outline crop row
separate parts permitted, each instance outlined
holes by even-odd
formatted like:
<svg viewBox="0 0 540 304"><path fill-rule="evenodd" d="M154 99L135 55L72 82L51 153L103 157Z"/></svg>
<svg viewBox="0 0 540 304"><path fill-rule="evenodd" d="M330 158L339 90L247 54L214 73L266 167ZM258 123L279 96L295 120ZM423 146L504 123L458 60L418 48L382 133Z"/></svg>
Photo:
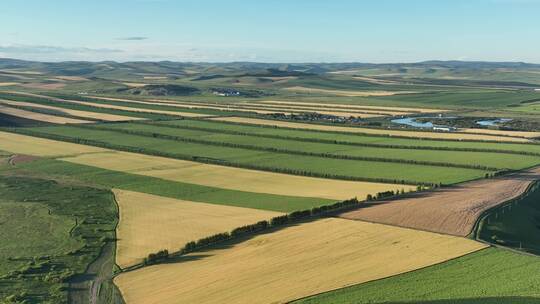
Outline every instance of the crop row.
<svg viewBox="0 0 540 304"><path fill-rule="evenodd" d="M151 132L129 129L110 128L103 125L98 125L78 126L82 128L97 129L148 137L159 138L183 142L187 142L226 147L237 148L270 152L319 157L339 159L356 160L364 161L383 162L411 164L433 166L463 168L496 171L502 168L471 164L462 164L446 162L440 162L426 161L407 159L394 158L372 157L330 153L322 153L299 150L288 149L276 147L247 144L243 144L220 141L202 139L179 136L169 135L156 132Z"/></svg>
<svg viewBox="0 0 540 304"><path fill-rule="evenodd" d="M288 157L287 154L273 153L262 154L248 150L221 147L216 150L206 145L191 144L173 145L174 141L130 135L105 131L91 130L72 127L47 127L45 128L33 128L5 129L7 131L40 137L125 151L212 164L265 171L305 176L346 180L418 185L419 184L432 185L442 183L452 183L470 179L483 177L485 172L480 170L399 164L392 164L384 165L385 163L328 159L315 157L300 156Z"/></svg>

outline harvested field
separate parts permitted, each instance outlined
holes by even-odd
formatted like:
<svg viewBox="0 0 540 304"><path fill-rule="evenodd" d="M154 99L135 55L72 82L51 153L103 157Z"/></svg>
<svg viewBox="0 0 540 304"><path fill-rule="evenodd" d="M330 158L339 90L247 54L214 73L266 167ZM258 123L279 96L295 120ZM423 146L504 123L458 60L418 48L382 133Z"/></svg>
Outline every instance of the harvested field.
<svg viewBox="0 0 540 304"><path fill-rule="evenodd" d="M343 218L367 221L442 233L460 236L466 236L470 234L479 216L486 210L518 196L523 193L534 180L540 179L540 167L527 171L499 178L480 180L461 184L457 186L439 189L425 193L411 194L410 197L392 201L384 201L373 203L367 207L339 215Z"/></svg>
<svg viewBox="0 0 540 304"><path fill-rule="evenodd" d="M311 130L333 131L340 132L383 135L418 138L442 139L465 140L494 141L519 142L530 142L530 140L525 138L517 137L500 136L485 134L487 135L476 134L454 133L430 132L405 131L395 130L376 129L356 127L350 127L327 125L322 125L303 123L283 121L238 117L215 117L210 119L220 121L241 123L273 126Z"/></svg>
<svg viewBox="0 0 540 304"><path fill-rule="evenodd" d="M389 84L387 85L395 84L399 84L399 82L397 81L381 79L378 79L369 77L357 76L353 76L355 77L351 77L354 79L371 83L376 84L384 84L382 85Z"/></svg>
<svg viewBox="0 0 540 304"><path fill-rule="evenodd" d="M340 104L317 102L306 102L284 101L279 101L269 100L267 101L261 101L261 103L276 104L296 105L303 106L309 106L330 107L337 108L356 109L361 110L366 109L388 111L398 111L416 113L414 112L423 113L431 113L444 112L449 110L435 109L421 108L399 107L375 106L366 105L344 104Z"/></svg>
<svg viewBox="0 0 540 304"><path fill-rule="evenodd" d="M58 98L42 95L29 93L19 92L8 92L10 93L22 95L26 96L30 96L42 98L46 98L53 101L64 102L89 106L101 108L122 110L129 111L133 111L145 113L163 114L176 116L193 117L207 117L211 115L204 114L184 112L171 111L161 110L154 110L150 109L138 108L126 106L120 106L107 104L103 104L83 101L69 100Z"/></svg>
<svg viewBox="0 0 540 304"><path fill-rule="evenodd" d="M379 110L363 109L357 109L337 108L333 109L329 107L310 106L296 105L285 105L271 104L252 102L246 102L244 103L237 103L236 105L240 106L251 107L255 107L267 109L272 109L285 111L308 112L316 112L321 114L325 114L339 116L358 116L356 117L366 116L367 113L373 115L367 117L374 117L388 115L407 115L411 112L383 111Z"/></svg>
<svg viewBox="0 0 540 304"><path fill-rule="evenodd" d="M35 71L27 71L15 69L1 69L0 72L12 74L16 74L31 75L42 75L43 73Z"/></svg>
<svg viewBox="0 0 540 304"><path fill-rule="evenodd" d="M140 83L128 82L123 82L122 84L126 85L127 86L136 88L143 87L149 84L144 83Z"/></svg>
<svg viewBox="0 0 540 304"><path fill-rule="evenodd" d="M251 239L224 249L218 249L188 255L184 262L152 266L122 274L114 279L128 304L149 303L231 303L244 304L283 303L306 296L398 274L435 264L485 248L484 244L466 239L376 224L332 218L320 220L286 228L270 234L259 235Z"/></svg>
<svg viewBox="0 0 540 304"><path fill-rule="evenodd" d="M57 82L59 83L26 83L21 85L22 87L36 89L55 90L61 89L61 88L65 87L65 83Z"/></svg>
<svg viewBox="0 0 540 304"><path fill-rule="evenodd" d="M0 131L0 150L1 150L16 154L23 154L37 156L52 157L59 156L76 155L84 153L91 153L107 151L106 149L63 142L55 141L17 134Z"/></svg>
<svg viewBox="0 0 540 304"><path fill-rule="evenodd" d="M54 77L61 80L72 81L87 81L90 79L78 76L56 76Z"/></svg>
<svg viewBox="0 0 540 304"><path fill-rule="evenodd" d="M143 118L130 117L119 115L103 113L99 113L86 111L75 110L56 107L27 102L22 102L6 100L0 99L0 104L4 104L18 106L24 106L56 111L70 115L87 118L91 118L96 119L107 121L120 121L139 120Z"/></svg>
<svg viewBox="0 0 540 304"><path fill-rule="evenodd" d="M338 96L351 97L358 97L379 96L390 96L400 94L410 94L416 92L408 91L359 91L337 90L332 90L315 88L311 88L298 86L290 87L283 89L290 91L306 93L315 93L330 94Z"/></svg>
<svg viewBox="0 0 540 304"><path fill-rule="evenodd" d="M103 100L120 101L140 104L153 105L169 106L174 107L192 109L209 109L225 111L251 112L261 114L271 114L276 113L281 111L275 111L252 109L245 109L237 107L233 107L203 104L193 103L183 103L166 100L153 99L148 101L135 100L131 99L114 98L94 96L89 96L92 98Z"/></svg>
<svg viewBox="0 0 540 304"><path fill-rule="evenodd" d="M47 122L51 123L60 124L72 124L91 123L91 121L84 120L65 117L44 114L28 111L16 108L7 107L0 104L0 113L37 121Z"/></svg>
<svg viewBox="0 0 540 304"><path fill-rule="evenodd" d="M0 87L9 86L13 86L18 85L21 83L13 82L0 82Z"/></svg>
<svg viewBox="0 0 540 304"><path fill-rule="evenodd" d="M334 180L290 175L199 163L195 162L123 152L111 152L106 154L84 155L61 159L69 162L129 173L156 177L168 180L183 182L228 189L260 193L306 197L316 197L329 199L342 200L357 197L362 200L369 194L398 189L413 190L415 186L350 181Z"/></svg>
<svg viewBox="0 0 540 304"><path fill-rule="evenodd" d="M8 161L10 165L15 165L23 163L30 162L34 160L39 158L39 157L28 155L21 154L17 154L10 157L9 157Z"/></svg>
<svg viewBox="0 0 540 304"><path fill-rule="evenodd" d="M540 137L540 132L515 131L501 130L480 129L472 128L468 128L464 129L460 129L460 132L488 134L493 135L511 136L513 137L534 138Z"/></svg>
<svg viewBox="0 0 540 304"><path fill-rule="evenodd" d="M255 223L262 220L268 220L283 213L276 212L195 202L180 200L136 192L114 189L114 193L119 206L120 218L117 230L117 245L116 262L122 268L138 263L149 254L164 249L174 252L178 250L189 241L194 241L217 233L226 232L243 225Z"/></svg>
<svg viewBox="0 0 540 304"><path fill-rule="evenodd" d="M154 80L161 80L168 79L168 77L166 76L144 76L143 79Z"/></svg>

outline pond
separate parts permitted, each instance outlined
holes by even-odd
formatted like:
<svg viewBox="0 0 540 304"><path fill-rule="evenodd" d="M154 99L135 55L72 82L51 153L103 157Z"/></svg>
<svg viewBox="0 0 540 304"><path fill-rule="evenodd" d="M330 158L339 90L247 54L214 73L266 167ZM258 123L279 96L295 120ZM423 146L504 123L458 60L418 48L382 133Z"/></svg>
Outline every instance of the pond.
<svg viewBox="0 0 540 304"><path fill-rule="evenodd" d="M435 124L431 121L421 122L422 121L417 121L417 119L431 119L435 121L435 120L440 119L454 119L458 117L440 117L424 116L422 117L407 117L396 119L391 120L392 123L407 125L412 127L421 128L432 128L437 126L438 127L447 127L449 126L439 124Z"/></svg>
<svg viewBox="0 0 540 304"><path fill-rule="evenodd" d="M484 126L495 126L502 123L507 122L512 120L513 119L501 118L499 119L483 120L475 122L479 125Z"/></svg>

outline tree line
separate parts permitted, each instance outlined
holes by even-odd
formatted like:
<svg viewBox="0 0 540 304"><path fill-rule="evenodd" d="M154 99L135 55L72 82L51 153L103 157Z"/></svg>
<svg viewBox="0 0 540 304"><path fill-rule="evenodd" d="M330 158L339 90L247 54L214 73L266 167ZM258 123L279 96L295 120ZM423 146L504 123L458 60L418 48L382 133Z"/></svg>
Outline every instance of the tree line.
<svg viewBox="0 0 540 304"><path fill-rule="evenodd" d="M295 175L313 177L342 180L400 184L411 185L422 185L430 187L437 186L437 183L429 182L421 182L403 179L374 178L342 175L314 172L310 171L286 168L279 168L260 165L232 162L227 160L175 153L164 152L146 148L121 145L75 137L71 137L62 135L44 133L26 128L3 128L4 131L49 139L94 146L116 150L164 157L198 162L240 168L271 172L281 173Z"/></svg>
<svg viewBox="0 0 540 304"><path fill-rule="evenodd" d="M500 170L500 168L480 165L466 164L460 164L444 162L437 162L413 160L372 157L356 156L327 153L310 152L306 151L284 149L280 148L256 146L257 145L240 144L191 138L137 130L130 130L106 127L102 125L82 125L77 127L82 128L97 129L140 136L158 138L168 140L178 141L233 148L237 148L287 154L338 159L365 161L398 163L407 164L432 166L461 168L494 171Z"/></svg>
<svg viewBox="0 0 540 304"><path fill-rule="evenodd" d="M165 262L168 258L181 256L189 253L196 252L215 245L228 241L236 240L245 237L252 236L271 229L276 229L287 225L321 217L333 215L358 208L363 204L356 198L346 200L332 204L299 211L295 211L288 214L277 216L269 220L264 220L256 223L238 227L228 232L219 233L193 241L187 243L176 252L171 254L166 250L161 250L156 253L151 253L144 259L142 264L132 267L132 268Z"/></svg>
<svg viewBox="0 0 540 304"><path fill-rule="evenodd" d="M132 121L128 123L152 125L169 128L186 129L191 130L206 131L226 134L267 138L300 141L306 142L323 143L345 145L364 147L384 148L395 149L413 149L424 150L447 151L472 152L500 153L505 154L512 154L536 156L540 156L540 152L536 152L509 150L498 149L476 148L443 147L429 146L397 145L369 143L360 143L356 142L332 140L316 138L308 138L302 137L267 134L254 133L203 127L174 125L159 123L159 121ZM409 138L407 139L418 140L426 140L426 138ZM339 132L340 134L357 135L353 133ZM184 118L181 120L201 120L199 119L190 119ZM443 139L435 139L438 141L446 141ZM305 129L295 129L297 130L308 131ZM514 143L517 144L530 144L528 143ZM318 130L309 130L309 132L314 131L320 131ZM213 122L208 120L204 122ZM505 144L512 142L504 142Z"/></svg>

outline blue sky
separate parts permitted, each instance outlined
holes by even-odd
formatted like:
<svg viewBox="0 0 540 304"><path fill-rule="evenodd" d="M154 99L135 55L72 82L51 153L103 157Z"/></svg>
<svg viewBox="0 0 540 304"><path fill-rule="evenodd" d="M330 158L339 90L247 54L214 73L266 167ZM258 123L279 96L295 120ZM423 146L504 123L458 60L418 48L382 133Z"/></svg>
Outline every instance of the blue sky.
<svg viewBox="0 0 540 304"><path fill-rule="evenodd" d="M540 0L289 0L35 0L2 0L0 7L0 57L51 61L74 60L132 60L299 62L410 62L435 59L450 60L522 61L540 63Z"/></svg>

